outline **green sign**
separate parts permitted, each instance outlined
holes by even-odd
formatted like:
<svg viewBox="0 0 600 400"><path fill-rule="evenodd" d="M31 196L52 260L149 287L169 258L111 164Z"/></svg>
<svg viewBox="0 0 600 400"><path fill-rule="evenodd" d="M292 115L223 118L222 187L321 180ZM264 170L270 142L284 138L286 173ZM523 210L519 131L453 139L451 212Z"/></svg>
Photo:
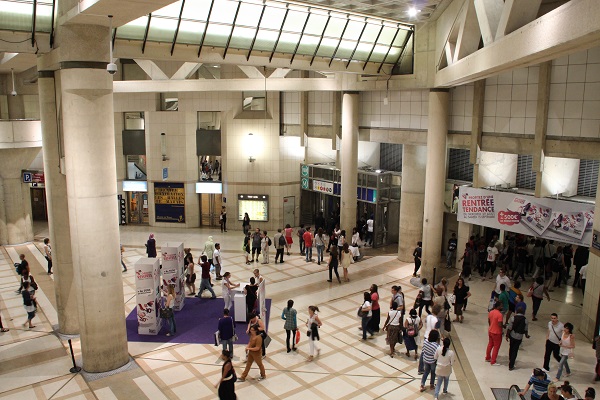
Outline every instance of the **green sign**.
<svg viewBox="0 0 600 400"><path fill-rule="evenodd" d="M301 168L301 175L304 177L308 177L309 175L309 167L306 165L302 165ZM308 188L308 187L309 186L305 187Z"/></svg>
<svg viewBox="0 0 600 400"><path fill-rule="evenodd" d="M301 188L304 189L308 189L309 187L309 182L308 178L302 178L301 181Z"/></svg>

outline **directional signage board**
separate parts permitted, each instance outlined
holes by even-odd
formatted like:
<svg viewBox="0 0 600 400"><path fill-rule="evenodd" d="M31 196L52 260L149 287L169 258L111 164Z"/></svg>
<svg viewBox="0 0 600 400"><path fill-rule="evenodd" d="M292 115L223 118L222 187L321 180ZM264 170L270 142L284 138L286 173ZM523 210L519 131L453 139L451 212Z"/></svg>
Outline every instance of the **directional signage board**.
<svg viewBox="0 0 600 400"><path fill-rule="evenodd" d="M304 177L308 177L309 175L309 166L305 165L302 165L301 168L301 175Z"/></svg>
<svg viewBox="0 0 600 400"><path fill-rule="evenodd" d="M308 178L302 178L301 181L301 185L302 189L308 189L309 187L309 182Z"/></svg>

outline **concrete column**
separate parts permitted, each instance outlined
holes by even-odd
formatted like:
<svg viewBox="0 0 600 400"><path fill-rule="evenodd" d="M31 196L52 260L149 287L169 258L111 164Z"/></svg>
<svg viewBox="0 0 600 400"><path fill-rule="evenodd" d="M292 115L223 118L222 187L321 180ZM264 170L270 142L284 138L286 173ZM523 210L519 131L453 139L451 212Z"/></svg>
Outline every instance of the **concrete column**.
<svg viewBox="0 0 600 400"><path fill-rule="evenodd" d="M423 177L426 171L427 153L427 148L423 146L409 145L403 145L402 166L402 178L400 212L400 219L399 223L400 229L398 251L398 260L405 262L413 262L414 259L412 255L418 241L422 241L423 231L423 217L425 193L425 181Z"/></svg>
<svg viewBox="0 0 600 400"><path fill-rule="evenodd" d="M447 89L432 89L429 94L429 126L427 134L427 158L429 162L426 169L423 232L423 251L421 271L421 276L429 279L433 278L433 269L439 265L441 258L443 227L444 199L446 170L449 99L449 93Z"/></svg>
<svg viewBox="0 0 600 400"><path fill-rule="evenodd" d="M22 183L21 171L29 167L39 152L39 148L19 148L15 149L6 149L0 150L0 175L2 186L0 193L2 196L0 206L3 206L3 212L0 216L4 217L0 226L0 244L7 245L18 244L33 241L33 231L31 213L31 202L29 185Z"/></svg>
<svg viewBox="0 0 600 400"><path fill-rule="evenodd" d="M79 334L78 305L71 250L71 239L69 225L69 217L66 176L61 173L60 166L60 159L62 155L58 127L54 72L42 71L38 79L41 124L42 128L43 154L50 243L53 250L53 267L55 287L55 292L60 333L70 335Z"/></svg>
<svg viewBox="0 0 600 400"><path fill-rule="evenodd" d="M357 199L358 151L359 127L358 121L359 111L358 107L359 103L359 97L358 93L352 92L346 92L343 94L342 109L341 173L341 204L340 227L348 232L356 225Z"/></svg>
<svg viewBox="0 0 600 400"><path fill-rule="evenodd" d="M120 259L116 171L112 76L96 63L82 63L73 69L63 68L57 74L61 84L61 103L63 127L72 255L78 302L83 368L90 372L104 372L123 366L129 359L127 345ZM98 27L98 40L108 41L108 29Z"/></svg>

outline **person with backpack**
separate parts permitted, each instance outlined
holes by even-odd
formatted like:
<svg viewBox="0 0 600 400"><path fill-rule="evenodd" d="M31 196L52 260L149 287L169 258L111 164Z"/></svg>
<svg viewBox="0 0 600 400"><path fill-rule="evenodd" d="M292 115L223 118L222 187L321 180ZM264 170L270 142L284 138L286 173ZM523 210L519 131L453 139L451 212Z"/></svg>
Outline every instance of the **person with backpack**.
<svg viewBox="0 0 600 400"><path fill-rule="evenodd" d="M35 328L35 325L32 324L32 320L35 316L37 309L36 304L35 291L30 289L30 283L26 281L23 284L23 289L21 293L23 300L24 307L27 313L27 321L22 325L25 327L28 325L30 329Z"/></svg>
<svg viewBox="0 0 600 400"><path fill-rule="evenodd" d="M410 353L413 349L415 351L414 360L418 359L418 347L417 340L419 336L419 332L423 325L415 307L409 311L409 317L404 322L404 341L406 349L406 353L407 357L410 357Z"/></svg>
<svg viewBox="0 0 600 400"><path fill-rule="evenodd" d="M283 260L284 250L286 246L286 240L281 228L279 228L274 236L273 241L275 245L276 254L275 259L275 264L279 263L278 262L278 259L280 260L279 262L281 263L285 262Z"/></svg>
<svg viewBox="0 0 600 400"><path fill-rule="evenodd" d="M521 307L517 307L515 315L512 315L509 320L507 326L506 339L509 343L509 370L511 371L515 369L515 364L519 349L524 336L529 339L528 330L528 322L524 314L524 309Z"/></svg>
<svg viewBox="0 0 600 400"><path fill-rule="evenodd" d="M30 271L29 263L25 260L25 255L20 253L19 257L21 261L20 263L15 263L15 265L16 271L18 275L23 276L26 271L28 275ZM23 287L22 282L19 288L15 293L20 294Z"/></svg>

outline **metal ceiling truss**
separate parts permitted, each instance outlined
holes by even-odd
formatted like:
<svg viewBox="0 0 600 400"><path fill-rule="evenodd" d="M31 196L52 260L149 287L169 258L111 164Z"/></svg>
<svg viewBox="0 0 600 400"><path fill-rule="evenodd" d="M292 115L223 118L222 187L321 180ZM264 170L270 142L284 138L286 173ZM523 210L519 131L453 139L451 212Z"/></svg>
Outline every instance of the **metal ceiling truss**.
<svg viewBox="0 0 600 400"><path fill-rule="evenodd" d="M338 51L347 28L350 21L349 17L348 19L347 17L345 25L341 34L338 42L329 62L329 65L330 67Z"/></svg>
<svg viewBox="0 0 600 400"><path fill-rule="evenodd" d="M231 28L231 30L226 43L225 48L223 55L223 59L225 59L230 43L232 38L239 12L241 4L241 0L238 4L235 14L233 22Z"/></svg>
<svg viewBox="0 0 600 400"><path fill-rule="evenodd" d="M152 13L148 14L148 19L144 34L142 46L142 55L145 51L145 49L148 35L150 26L150 24L152 17Z"/></svg>
<svg viewBox="0 0 600 400"><path fill-rule="evenodd" d="M308 9L308 13L306 14L306 18L298 41L293 52L290 62L290 66L292 64L299 47L301 42L308 23L311 14L310 13L310 6Z"/></svg>
<svg viewBox="0 0 600 400"><path fill-rule="evenodd" d="M400 26L398 26L392 40L384 57L378 68L377 72L379 73L381 70L384 64L386 59L387 59L395 41L397 36L401 29L400 30ZM363 67L363 71L364 70L367 64L365 62L365 66ZM403 47L402 52L404 52L404 48ZM407 34L410 35L410 34L411 33Z"/></svg>
<svg viewBox="0 0 600 400"><path fill-rule="evenodd" d="M346 67L347 68L350 64L357 50L362 38L364 31L365 31L368 24L366 20L366 18L364 24L353 51L352 52L347 62Z"/></svg>
<svg viewBox="0 0 600 400"><path fill-rule="evenodd" d="M384 25L382 24L375 40L373 45L365 62L363 67L363 71L365 69L370 60L374 50L377 45L377 43L382 32L384 27Z"/></svg>
<svg viewBox="0 0 600 400"><path fill-rule="evenodd" d="M310 62L310 65L311 67L317 54L321 44L326 31L328 26L331 19L331 14L329 11L328 16L328 17L318 43L313 54L312 58Z"/></svg>
<svg viewBox="0 0 600 400"><path fill-rule="evenodd" d="M216 0L212 0L211 3L208 14L204 29L199 46L199 47L197 55L199 58L200 56L205 39L212 12L214 5L214 1Z"/></svg>
<svg viewBox="0 0 600 400"><path fill-rule="evenodd" d="M182 0L179 16L177 23L176 30L175 30L170 53L172 56L175 48L175 47L181 23L182 16L185 4L185 0Z"/></svg>
<svg viewBox="0 0 600 400"><path fill-rule="evenodd" d="M274 55L283 31L283 28L287 19L287 17L289 13L289 7L290 6L286 5L286 10L280 29L276 40L269 58L269 62L271 62Z"/></svg>
<svg viewBox="0 0 600 400"><path fill-rule="evenodd" d="M266 4L263 4L263 7L256 28L255 34L251 43L246 59L247 61L249 60L257 38L260 27L266 8Z"/></svg>

